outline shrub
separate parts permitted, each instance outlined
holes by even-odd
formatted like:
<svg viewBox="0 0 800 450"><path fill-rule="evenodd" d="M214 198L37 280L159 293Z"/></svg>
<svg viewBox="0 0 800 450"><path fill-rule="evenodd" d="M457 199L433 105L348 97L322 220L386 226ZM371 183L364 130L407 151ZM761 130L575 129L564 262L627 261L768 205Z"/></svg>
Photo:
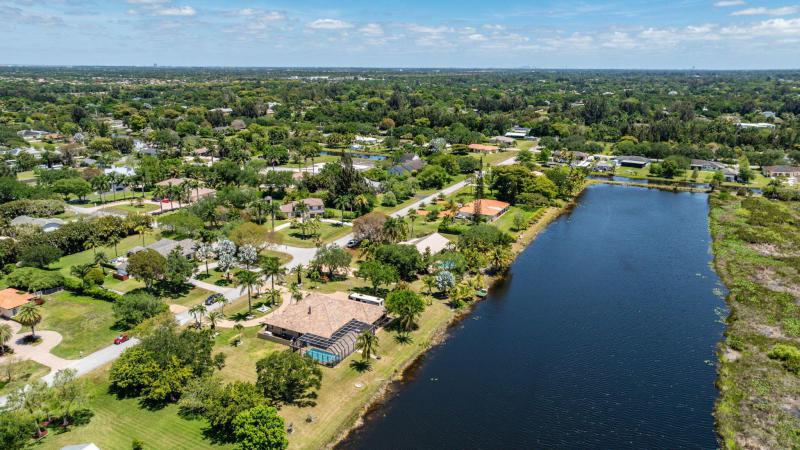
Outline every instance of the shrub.
<svg viewBox="0 0 800 450"><path fill-rule="evenodd" d="M36 217L50 217L61 214L65 211L64 202L57 200L36 200L22 199L13 201L0 205L0 217L11 219L22 215L26 215Z"/></svg>
<svg viewBox="0 0 800 450"><path fill-rule="evenodd" d="M147 319L155 316L167 310L167 305L161 300L149 294L148 293L129 293L124 295L117 300L112 307L115 317L119 323L129 328L137 325Z"/></svg>
<svg viewBox="0 0 800 450"><path fill-rule="evenodd" d="M58 248L48 244L37 244L23 249L20 255L20 261L23 265L43 268L58 260L63 254Z"/></svg>
<svg viewBox="0 0 800 450"><path fill-rule="evenodd" d="M59 287L65 284L65 279L59 272L43 270L31 267L24 267L16 270L9 275L6 280L10 286L30 292L34 292Z"/></svg>
<svg viewBox="0 0 800 450"><path fill-rule="evenodd" d="M65 289L75 293L91 297L100 300L112 302L116 302L121 296L114 292L98 286L88 285L77 279L68 277L64 279L63 285Z"/></svg>
<svg viewBox="0 0 800 450"><path fill-rule="evenodd" d="M782 344L776 344L768 354L770 358L782 361L784 368L797 375L800 375L800 349L792 345Z"/></svg>

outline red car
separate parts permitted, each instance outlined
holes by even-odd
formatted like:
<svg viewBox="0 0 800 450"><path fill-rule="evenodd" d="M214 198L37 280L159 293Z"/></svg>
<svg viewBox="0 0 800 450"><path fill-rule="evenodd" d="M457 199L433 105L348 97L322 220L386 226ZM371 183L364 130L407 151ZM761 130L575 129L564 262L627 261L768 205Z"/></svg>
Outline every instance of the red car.
<svg viewBox="0 0 800 450"><path fill-rule="evenodd" d="M116 345L122 344L123 343L129 340L129 337L126 333L115 338L114 343Z"/></svg>

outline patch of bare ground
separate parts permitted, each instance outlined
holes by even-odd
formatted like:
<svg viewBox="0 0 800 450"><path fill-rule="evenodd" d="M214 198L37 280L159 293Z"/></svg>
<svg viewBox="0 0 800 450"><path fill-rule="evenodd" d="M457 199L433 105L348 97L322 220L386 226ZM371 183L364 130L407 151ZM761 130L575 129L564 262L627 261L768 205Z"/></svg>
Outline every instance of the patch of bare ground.
<svg viewBox="0 0 800 450"><path fill-rule="evenodd" d="M786 278L792 278L797 274L789 274L791 273L782 274L771 268L765 267L761 267L754 272L751 277L753 281L773 291L786 293L790 294L796 298L800 298L800 285ZM795 271L792 269L785 269L793 272Z"/></svg>
<svg viewBox="0 0 800 450"><path fill-rule="evenodd" d="M729 347L728 346L725 350L724 355L725 360L729 362L733 362L738 360L742 357L741 352L740 352Z"/></svg>
<svg viewBox="0 0 800 450"><path fill-rule="evenodd" d="M756 251L759 255L768 257L779 258L783 258L800 257L800 251L791 251L780 248L780 246L770 243L759 243L755 244L748 244L749 247Z"/></svg>

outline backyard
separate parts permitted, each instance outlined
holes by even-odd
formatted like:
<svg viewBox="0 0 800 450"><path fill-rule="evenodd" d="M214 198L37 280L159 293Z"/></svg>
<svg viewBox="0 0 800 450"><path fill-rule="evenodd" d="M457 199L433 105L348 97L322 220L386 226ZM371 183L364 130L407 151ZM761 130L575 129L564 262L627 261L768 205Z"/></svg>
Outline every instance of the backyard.
<svg viewBox="0 0 800 450"><path fill-rule="evenodd" d="M50 330L60 333L63 339L51 352L57 356L68 359L75 359L93 352L111 344L120 330L114 328L115 319L113 315L111 302L100 300L78 295L67 291L62 291L47 296L45 304L41 307L42 321L37 328L43 330Z"/></svg>

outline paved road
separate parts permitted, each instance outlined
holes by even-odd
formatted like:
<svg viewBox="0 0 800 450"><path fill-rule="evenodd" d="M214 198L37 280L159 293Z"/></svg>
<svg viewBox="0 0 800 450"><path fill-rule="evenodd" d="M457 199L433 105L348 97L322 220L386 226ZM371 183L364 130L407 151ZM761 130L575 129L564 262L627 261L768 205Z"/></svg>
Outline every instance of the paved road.
<svg viewBox="0 0 800 450"><path fill-rule="evenodd" d="M121 345L110 345L79 360L61 360L69 362L65 365L59 364L60 368L75 368L80 375L90 372L118 358L123 351L139 343L139 339L133 338ZM294 258L283 267L293 267L301 264L306 265L312 260L316 252L316 248L303 248L284 245L275 247L275 249L289 254ZM407 215L409 211L418 209L422 203L428 204L435 200L440 194L449 195L468 185L465 180L450 186L437 193L425 197L391 214L393 218ZM197 280L191 279L192 284L207 290L223 294L230 302L244 295L242 289L234 287L223 287ZM176 320L182 325L186 324L195 319L186 311L175 314ZM354 234L350 233L332 242L335 244L344 247ZM516 160L515 156L496 164L500 166L513 164ZM222 304L216 303L206 307L209 312L220 308ZM51 384L55 372L55 370L42 379ZM57 343L47 348L46 355L51 355L48 350L60 342L60 335ZM5 397L0 397L0 407L5 403ZM76 209L94 209L95 211L100 208L81 208L72 206ZM265 281L265 286L269 281L269 277ZM212 263L209 268L217 266ZM285 224L281 227L290 226ZM110 205L102 205L106 207ZM329 222L337 222L325 220Z"/></svg>

